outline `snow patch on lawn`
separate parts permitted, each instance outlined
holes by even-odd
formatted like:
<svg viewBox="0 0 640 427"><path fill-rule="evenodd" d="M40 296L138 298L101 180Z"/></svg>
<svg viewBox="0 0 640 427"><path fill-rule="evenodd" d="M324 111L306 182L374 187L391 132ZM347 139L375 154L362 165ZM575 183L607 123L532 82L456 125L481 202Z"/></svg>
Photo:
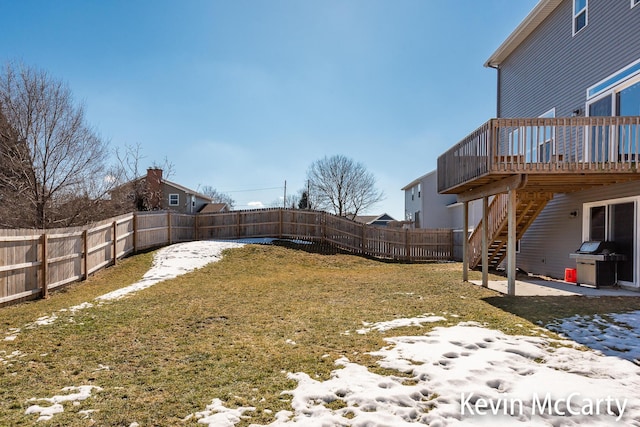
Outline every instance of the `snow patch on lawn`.
<svg viewBox="0 0 640 427"><path fill-rule="evenodd" d="M56 414L64 412L64 408L62 403L71 401L75 404L91 397L92 391L102 391L102 388L95 386L73 386L64 388L60 391L67 392L71 392L73 393L57 395L50 398L32 398L28 400L32 402L41 401L51 403L51 406L41 406L37 404L30 406L25 412L25 414L39 414L37 421L46 421L51 419ZM90 411L83 411L86 413Z"/></svg>
<svg viewBox="0 0 640 427"><path fill-rule="evenodd" d="M118 299L130 294L147 288L166 280L172 279L195 270L213 262L219 261L222 256L222 251L232 248L243 247L243 243L234 242L206 241L197 241L177 244L162 248L156 254L151 268L140 281L131 285L97 297L95 301L108 301Z"/></svg>
<svg viewBox="0 0 640 427"><path fill-rule="evenodd" d="M11 365L13 361L17 358L26 357L25 353L22 352L18 350L14 350L13 352L9 353L6 352L8 351L0 350L0 362L4 365Z"/></svg>
<svg viewBox="0 0 640 427"><path fill-rule="evenodd" d="M498 331L485 328L474 322L467 322L451 327L437 327L425 336L406 336L385 339L390 345L372 354L380 358L378 364L383 368L396 371L397 375L380 375L343 357L334 362L340 367L333 371L328 381L317 381L305 372L289 373L288 377L298 382L297 388L283 392L292 396L291 410L277 412L274 422L262 426L276 427L293 425L316 426L407 426L421 424L436 426L478 425L573 426L631 425L640 418L640 402L636 394L640 386L640 368L628 361L594 352L556 346L557 342L545 337L511 336ZM223 416L232 411L217 400L216 405L207 409Z"/></svg>
<svg viewBox="0 0 640 427"><path fill-rule="evenodd" d="M183 421L187 421L195 416L198 421L198 424L205 424L211 427L233 427L244 418L248 418L242 414L248 411L255 411L256 408L252 407L240 407L236 409L230 409L225 407L220 399L217 398L213 399L211 404L207 405L204 411L197 412L186 417Z"/></svg>
<svg viewBox="0 0 640 427"><path fill-rule="evenodd" d="M558 320L547 325L548 329L588 347L600 351L606 355L615 356L629 360L640 365L640 310L627 313L586 316L576 315L569 318Z"/></svg>
<svg viewBox="0 0 640 427"><path fill-rule="evenodd" d="M363 326L365 327L356 331L359 334L366 334L371 331L375 331L382 332L397 328L415 326L422 326L423 323L433 323L448 320L444 317L440 316L436 316L432 313L422 315L412 318L407 318L395 319L390 321L373 323L363 322Z"/></svg>

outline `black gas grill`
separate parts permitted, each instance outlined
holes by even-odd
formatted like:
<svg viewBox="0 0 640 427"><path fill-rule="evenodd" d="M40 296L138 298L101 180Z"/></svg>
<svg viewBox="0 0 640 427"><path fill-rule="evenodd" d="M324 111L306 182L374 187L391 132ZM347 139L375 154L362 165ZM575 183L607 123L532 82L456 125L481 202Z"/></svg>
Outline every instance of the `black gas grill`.
<svg viewBox="0 0 640 427"><path fill-rule="evenodd" d="M576 252L570 254L570 258L575 259L577 264L577 284L591 285L596 287L605 286L614 286L617 282L617 262L627 260L624 255L615 253L615 243L602 241L585 241Z"/></svg>

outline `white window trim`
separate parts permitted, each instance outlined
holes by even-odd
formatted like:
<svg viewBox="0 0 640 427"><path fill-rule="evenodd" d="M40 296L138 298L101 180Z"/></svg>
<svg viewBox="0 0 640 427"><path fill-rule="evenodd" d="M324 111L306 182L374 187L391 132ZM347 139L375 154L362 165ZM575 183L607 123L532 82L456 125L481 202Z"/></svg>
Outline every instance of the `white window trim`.
<svg viewBox="0 0 640 427"><path fill-rule="evenodd" d="M633 8L638 5L640 5L640 0L631 0L631 8Z"/></svg>
<svg viewBox="0 0 640 427"><path fill-rule="evenodd" d="M572 22L573 36L577 35L578 33L588 26L589 21L588 12L589 0L585 0L585 7L576 13L575 9L576 5L576 0L573 0L572 17L573 17ZM583 12L585 15L585 25L581 28L578 30L576 30L576 18L582 14Z"/></svg>
<svg viewBox="0 0 640 427"><path fill-rule="evenodd" d="M585 105L585 115L589 117L589 109L590 105L608 96L611 96L612 107L611 110L613 115L616 116L618 113L617 108L617 104L616 95L620 92L640 82L640 72L632 77L624 80L619 84L611 87L595 96L587 101Z"/></svg>
<svg viewBox="0 0 640 427"><path fill-rule="evenodd" d="M634 278L635 282L620 282L624 285L636 287L639 287L640 277L640 262L638 262L640 251L640 226L639 222L640 212L640 196L632 196L621 198L604 200L593 202L583 203L582 228L582 240L585 241L590 240L590 217L589 212L592 207L605 206L616 204L629 203L631 202L635 204L636 223L635 226L635 244L636 260L634 260L634 265L635 269L634 274Z"/></svg>
<svg viewBox="0 0 640 427"><path fill-rule="evenodd" d="M169 206L179 206L180 204L179 198L180 200L180 198L178 193L171 193L168 198L169 202ZM173 196L175 196L175 203L173 200Z"/></svg>
<svg viewBox="0 0 640 427"><path fill-rule="evenodd" d="M611 111L613 116L617 116L619 112L617 110L617 94L627 88L640 82L640 69L627 76L622 74L627 70L640 64L640 59L639 59L618 71L608 76L604 79L587 89L587 100L585 104L585 116L590 116L589 112L591 104L599 101L609 96L611 97ZM611 126L609 138L610 143L609 146L610 153L614 153L616 141L615 128ZM597 87L608 80L612 80L612 82L602 89L595 93L589 99L589 93L592 89ZM584 156L588 159L591 159L590 144L586 144ZM614 77L621 74L621 76L617 81Z"/></svg>
<svg viewBox="0 0 640 427"><path fill-rule="evenodd" d="M640 58L630 64L604 78L595 84L587 88L586 93L586 99L589 100L599 97L613 89L618 87L626 81L633 80L636 76L640 76ZM590 93L605 83L607 83L605 86L592 93ZM632 70L629 75L625 74L628 70Z"/></svg>

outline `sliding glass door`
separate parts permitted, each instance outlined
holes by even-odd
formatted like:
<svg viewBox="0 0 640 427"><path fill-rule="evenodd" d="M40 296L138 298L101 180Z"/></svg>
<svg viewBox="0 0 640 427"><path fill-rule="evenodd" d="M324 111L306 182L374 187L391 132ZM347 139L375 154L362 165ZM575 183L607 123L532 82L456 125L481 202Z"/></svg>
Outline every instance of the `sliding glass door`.
<svg viewBox="0 0 640 427"><path fill-rule="evenodd" d="M589 135L590 140L589 147L589 157L592 162L623 161L635 161L635 153L638 153L640 146L640 129L635 125L618 125L613 130L611 126L593 126ZM640 116L640 81L626 82L608 92L608 93L589 103L587 109L588 115L593 117L620 116ZM613 157L609 156L613 153Z"/></svg>
<svg viewBox="0 0 640 427"><path fill-rule="evenodd" d="M610 137L610 126L593 126L591 129L589 149L589 158L591 162L604 162L609 161ZM614 115L613 112L613 108L612 95L610 94L590 104L588 110L589 116L605 117Z"/></svg>
<svg viewBox="0 0 640 427"><path fill-rule="evenodd" d="M623 284L636 287L638 266L636 260L638 252L638 215L637 211L638 200L624 199L585 204L585 240L614 242L616 253L626 255L626 261L618 262L618 281Z"/></svg>
<svg viewBox="0 0 640 427"><path fill-rule="evenodd" d="M622 116L640 116L640 81L622 90L617 93L617 115ZM638 145L640 137L638 126L634 125L624 125L620 127L618 134L620 161L635 161L634 154L638 152Z"/></svg>

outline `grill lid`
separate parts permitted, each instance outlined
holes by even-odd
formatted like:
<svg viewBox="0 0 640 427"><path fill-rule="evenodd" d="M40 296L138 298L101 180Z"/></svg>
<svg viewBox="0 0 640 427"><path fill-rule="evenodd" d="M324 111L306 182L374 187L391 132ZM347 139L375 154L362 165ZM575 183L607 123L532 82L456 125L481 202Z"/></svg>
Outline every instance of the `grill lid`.
<svg viewBox="0 0 640 427"><path fill-rule="evenodd" d="M591 254L608 253L613 252L613 242L597 241L586 241L581 244L580 248L575 253L582 254Z"/></svg>

